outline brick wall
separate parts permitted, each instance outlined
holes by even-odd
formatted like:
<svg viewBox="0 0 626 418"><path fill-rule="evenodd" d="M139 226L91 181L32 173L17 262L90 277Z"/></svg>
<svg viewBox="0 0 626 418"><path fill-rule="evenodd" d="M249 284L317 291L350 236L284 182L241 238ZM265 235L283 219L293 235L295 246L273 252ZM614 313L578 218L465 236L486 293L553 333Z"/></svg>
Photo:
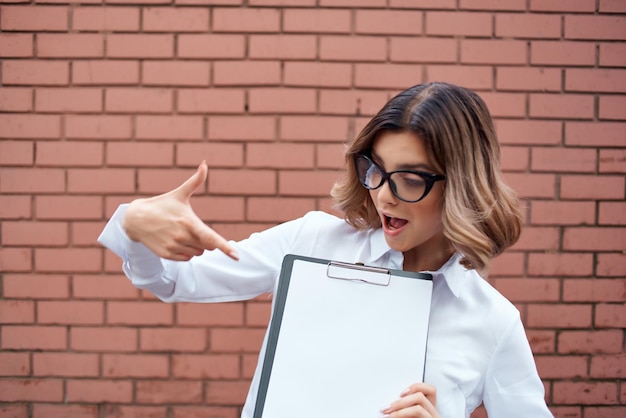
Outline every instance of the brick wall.
<svg viewBox="0 0 626 418"><path fill-rule="evenodd" d="M507 179L523 198L527 226L518 244L497 260L489 280L521 309L552 411L561 418L613 418L626 416L625 300L626 296L626 1L618 0L105 0L0 0L0 269L2 273L0 308L0 417L238 417L269 315L269 299L217 305L167 304L131 287L120 271L120 261L95 243L98 234L118 203L168 190L189 176L202 158L211 166L206 193L192 200L203 219L229 238L236 239L314 209L329 210L328 191L341 165L343 143L350 140L391 94L419 82L446 80L478 90L493 111L503 149L502 162Z"/></svg>

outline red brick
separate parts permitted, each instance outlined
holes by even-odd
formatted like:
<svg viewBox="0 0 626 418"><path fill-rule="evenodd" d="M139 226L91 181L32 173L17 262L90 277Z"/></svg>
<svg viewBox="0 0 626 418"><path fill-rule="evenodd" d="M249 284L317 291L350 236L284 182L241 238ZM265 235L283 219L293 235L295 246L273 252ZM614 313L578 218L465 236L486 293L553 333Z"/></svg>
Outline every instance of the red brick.
<svg viewBox="0 0 626 418"><path fill-rule="evenodd" d="M609 356L593 356L591 359L591 364L590 373L591 377L609 379L613 378L618 379L622 379L626 378L626 355L620 353L619 355Z"/></svg>
<svg viewBox="0 0 626 418"><path fill-rule="evenodd" d="M506 2L502 2L498 0L460 0L459 6L461 9L476 10L513 10L524 11L526 8L526 2L523 0L510 0Z"/></svg>
<svg viewBox="0 0 626 418"><path fill-rule="evenodd" d="M232 303L206 304L197 304L191 303L177 304L177 324L187 326L201 326L206 327L233 326L244 325L243 303L234 302Z"/></svg>
<svg viewBox="0 0 626 418"><path fill-rule="evenodd" d="M245 401L248 390L249 382L247 381L215 381L211 382L208 382L206 386L206 395L207 402L212 403L232 405L239 405Z"/></svg>
<svg viewBox="0 0 626 418"><path fill-rule="evenodd" d="M2 349L27 350L64 350L67 346L67 332L65 327L59 326L28 326L6 325L0 329L2 338L1 345Z"/></svg>
<svg viewBox="0 0 626 418"><path fill-rule="evenodd" d="M283 116L281 119L281 139L285 140L306 141L317 141L322 142L327 141L344 142L348 137L349 128L347 119L341 117L323 116Z"/></svg>
<svg viewBox="0 0 626 418"><path fill-rule="evenodd" d="M202 381L178 381L156 380L138 381L135 383L136 401L142 404L168 404L172 403L181 404L198 404L202 402Z"/></svg>
<svg viewBox="0 0 626 418"><path fill-rule="evenodd" d="M259 88L249 90L248 96L249 104L249 111L252 113L269 113L273 114L280 113L313 113L316 109L316 92L314 89L294 88L285 88L277 89ZM326 64L334 66L339 64ZM211 123L208 128L211 129Z"/></svg>
<svg viewBox="0 0 626 418"><path fill-rule="evenodd" d="M133 399L133 385L132 381L118 380L67 379L65 383L66 387L66 391L65 402L74 403L130 403Z"/></svg>
<svg viewBox="0 0 626 418"><path fill-rule="evenodd" d="M315 200L310 198L301 198L295 197L291 198L281 197L272 197L260 198L250 198L248 202L248 208L247 219L254 222L282 222L300 217L311 210L315 210Z"/></svg>
<svg viewBox="0 0 626 418"><path fill-rule="evenodd" d="M3 58L10 58L8 57L19 58L32 57L34 54L34 47L33 34L19 33L0 33L0 50Z"/></svg>
<svg viewBox="0 0 626 418"><path fill-rule="evenodd" d="M561 91L561 69L539 68L501 67L497 67L496 86L498 90L542 91Z"/></svg>
<svg viewBox="0 0 626 418"><path fill-rule="evenodd" d="M598 223L606 225L626 225L626 219L623 214L626 214L626 202L599 202L599 212Z"/></svg>
<svg viewBox="0 0 626 418"><path fill-rule="evenodd" d="M319 33L349 33L351 30L351 12L347 10L317 9L285 9L283 12L283 32L290 32Z"/></svg>
<svg viewBox="0 0 626 418"><path fill-rule="evenodd" d="M98 375L99 362L98 355L94 354L66 353L33 353L33 376L40 376L77 377L93 377Z"/></svg>
<svg viewBox="0 0 626 418"><path fill-rule="evenodd" d="M61 142L38 142L36 152L36 164L40 166L58 166L62 167L71 166L100 166L103 161L103 144L99 142L69 141Z"/></svg>
<svg viewBox="0 0 626 418"><path fill-rule="evenodd" d="M557 39L561 37L561 16L552 14L535 14L504 13L500 13L495 15L495 34L497 37L510 38L522 38Z"/></svg>
<svg viewBox="0 0 626 418"><path fill-rule="evenodd" d="M174 139L178 140L193 139L201 139L203 136L203 125L204 127L203 117L199 116L159 116L139 115L136 120L136 132L135 134L138 139Z"/></svg>
<svg viewBox="0 0 626 418"><path fill-rule="evenodd" d="M606 119L621 120L626 118L626 106L623 105L626 103L626 98L622 96L600 96L599 101L599 119Z"/></svg>
<svg viewBox="0 0 626 418"><path fill-rule="evenodd" d="M557 404L574 405L582 405L593 404L597 405L608 404L615 404L618 402L617 395L617 388L616 383L602 382L557 382L553 382L553 402Z"/></svg>
<svg viewBox="0 0 626 418"><path fill-rule="evenodd" d="M207 337L205 329L201 328L186 328L179 327L171 329L153 328L140 329L140 349L145 352L152 351L196 352L201 352L205 351L207 343Z"/></svg>
<svg viewBox="0 0 626 418"><path fill-rule="evenodd" d="M333 61L385 61L387 54L387 42L385 38L374 36L361 36L357 37L345 36L333 36L329 35L320 37L320 58L324 60Z"/></svg>
<svg viewBox="0 0 626 418"><path fill-rule="evenodd" d="M104 354L102 357L102 373L104 377L113 378L166 378L169 374L169 362L167 354L153 355L143 354Z"/></svg>
<svg viewBox="0 0 626 418"><path fill-rule="evenodd" d="M624 192L625 180L623 176L610 176L606 175L602 176L571 175L561 176L561 182L560 195L561 199L624 199L625 195Z"/></svg>
<svg viewBox="0 0 626 418"><path fill-rule="evenodd" d="M34 158L34 143L29 141L4 141L0 143L0 164L5 166L14 165L18 166L23 165L32 165Z"/></svg>
<svg viewBox="0 0 626 418"><path fill-rule="evenodd" d="M317 40L315 36L311 35L270 35L264 34L262 35L251 35L249 39L249 57L257 59L315 59L317 56Z"/></svg>
<svg viewBox="0 0 626 418"><path fill-rule="evenodd" d="M189 170L159 169L152 169L144 168L139 171L137 177L137 183L138 191L142 193L159 194L177 187L185 181L192 174Z"/></svg>
<svg viewBox="0 0 626 418"><path fill-rule="evenodd" d="M137 299L138 294L138 290L131 285L126 277L122 275L113 276L91 275L74 274L72 280L72 294L74 298L81 299Z"/></svg>
<svg viewBox="0 0 626 418"><path fill-rule="evenodd" d="M233 379L240 377L240 364L239 356L235 355L212 355L203 354L199 355L174 355L172 358L172 372L174 377L186 379L208 379L212 380Z"/></svg>
<svg viewBox="0 0 626 418"><path fill-rule="evenodd" d="M0 300L0 324L26 324L35 322L35 305L33 301L13 300Z"/></svg>
<svg viewBox="0 0 626 418"><path fill-rule="evenodd" d="M281 195L288 196L328 196L333 184L339 179L340 175L338 171L297 171L280 171L278 181L278 191Z"/></svg>
<svg viewBox="0 0 626 418"><path fill-rule="evenodd" d="M317 2L314 0L249 0L248 4L255 6L290 6L297 7L314 6ZM237 2L242 2L242 0L231 0Z"/></svg>
<svg viewBox="0 0 626 418"><path fill-rule="evenodd" d="M622 93L626 92L626 70L616 69L585 69L580 68L576 69L565 69L565 88L567 91L588 92L601 92Z"/></svg>
<svg viewBox="0 0 626 418"><path fill-rule="evenodd" d="M519 241L512 247L516 250L542 250L547 251L559 249L560 233L560 229L555 227L536 227L526 226L522 231Z"/></svg>
<svg viewBox="0 0 626 418"><path fill-rule="evenodd" d="M132 169L119 169L115 168L99 169L83 169L77 168L68 170L67 176L68 192L89 193L133 192L135 187L134 172Z"/></svg>
<svg viewBox="0 0 626 418"><path fill-rule="evenodd" d="M257 366L258 360L258 355L247 354L242 355L243 359L242 364L243 362L243 376L246 378L251 379Z"/></svg>
<svg viewBox="0 0 626 418"><path fill-rule="evenodd" d="M209 193L220 194L240 194L245 195L249 194L258 195L267 195L276 193L276 175L274 171L266 170L228 170L210 169L208 179L208 187Z"/></svg>
<svg viewBox="0 0 626 418"><path fill-rule="evenodd" d="M69 80L69 67L67 62L59 61L36 61L26 60L12 61L6 60L2 62L2 83L8 85L66 85Z"/></svg>
<svg viewBox="0 0 626 418"><path fill-rule="evenodd" d="M595 0L570 0L566 2L559 0L530 0L530 10L535 11L562 12L595 12L596 8L596 4Z"/></svg>
<svg viewBox="0 0 626 418"><path fill-rule="evenodd" d="M174 37L170 34L109 34L107 37L107 56L114 58L168 58L173 57L174 49Z"/></svg>
<svg viewBox="0 0 626 418"><path fill-rule="evenodd" d="M556 193L555 187L556 185L556 177L552 174L516 173L509 173L511 172L505 174L506 181L515 191L521 198L554 198Z"/></svg>
<svg viewBox="0 0 626 418"><path fill-rule="evenodd" d="M143 65L142 80L145 85L185 86L209 86L209 63L202 62L164 61L145 61Z"/></svg>
<svg viewBox="0 0 626 418"><path fill-rule="evenodd" d="M2 236L2 245L27 246L63 246L68 244L68 225L64 222L50 222L22 221L14 222L4 221L1 226Z"/></svg>
<svg viewBox="0 0 626 418"><path fill-rule="evenodd" d="M50 34L40 33L37 37L37 57L60 58L73 58L102 57L104 53L104 39L102 34Z"/></svg>
<svg viewBox="0 0 626 418"><path fill-rule="evenodd" d="M425 27L427 35L447 35L470 36L480 36L491 37L493 29L492 18L491 13L452 11L432 11L426 13L426 22Z"/></svg>
<svg viewBox="0 0 626 418"><path fill-rule="evenodd" d="M564 18L564 37L570 39L611 40L622 40L626 38L626 17L622 16L598 15L566 15Z"/></svg>
<svg viewBox="0 0 626 418"><path fill-rule="evenodd" d="M143 9L142 23L142 27L145 32L205 32L209 30L209 8L183 8L161 7L148 7Z"/></svg>
<svg viewBox="0 0 626 418"><path fill-rule="evenodd" d="M422 33L422 29L423 13L415 11L387 10L356 10L355 21L355 25L356 33L373 34L417 35Z"/></svg>
<svg viewBox="0 0 626 418"><path fill-rule="evenodd" d="M563 65L586 65L590 66L595 64L596 56L596 48L595 43L591 42L573 41L550 41L539 40L530 42L530 63L533 64L562 66Z"/></svg>
<svg viewBox="0 0 626 418"><path fill-rule="evenodd" d="M529 167L530 156L530 150L526 147L512 147L506 146L501 148L500 165L504 172L517 171L527 171Z"/></svg>
<svg viewBox="0 0 626 418"><path fill-rule="evenodd" d="M624 228L607 228L579 227L570 227L565 229L563 237L563 250L580 250L617 251L626 248L626 236Z"/></svg>
<svg viewBox="0 0 626 418"><path fill-rule="evenodd" d="M115 301L107 303L107 307L106 324L151 325L168 325L172 324L173 320L172 314L173 310L173 306L158 301L152 302L136 302Z"/></svg>
<svg viewBox="0 0 626 418"><path fill-rule="evenodd" d="M536 356L535 359L539 375L544 379L556 378L561 379L568 379L585 378L589 375L587 374L588 364L588 358L585 356L566 356L562 355L556 356Z"/></svg>
<svg viewBox="0 0 626 418"><path fill-rule="evenodd" d="M506 276L521 276L524 272L524 255L521 253L508 252L498 256L498 257L493 260L489 272L491 277Z"/></svg>
<svg viewBox="0 0 626 418"><path fill-rule="evenodd" d="M103 210L102 200L100 197L88 196L51 196L41 195L35 197L35 208L38 219L64 219L68 220L89 219L101 219Z"/></svg>
<svg viewBox="0 0 626 418"><path fill-rule="evenodd" d="M536 354L541 353L551 353L555 351L555 331L531 330L527 330L527 334L529 342L531 346L532 351Z"/></svg>
<svg viewBox="0 0 626 418"><path fill-rule="evenodd" d="M249 8L215 8L213 11L213 31L218 32L278 32L280 29L280 11L276 9Z"/></svg>
<svg viewBox="0 0 626 418"><path fill-rule="evenodd" d="M93 247L99 247L99 244L93 239L98 236L103 229L106 223L105 221L95 222L86 221L88 222L74 221L71 225L71 233L70 237L74 247L84 246Z"/></svg>
<svg viewBox="0 0 626 418"><path fill-rule="evenodd" d="M104 304L100 301L38 301L37 308L38 323L43 324L71 324L75 325L79 324L83 325L103 323L104 313Z"/></svg>
<svg viewBox="0 0 626 418"><path fill-rule="evenodd" d="M90 272L99 271L101 267L101 250L93 248L67 248L63 249L49 248L38 248L35 252L35 268L41 272Z"/></svg>
<svg viewBox="0 0 626 418"><path fill-rule="evenodd" d="M593 258L592 254L580 253L560 253L550 254L530 253L528 256L528 274L532 276L588 276L592 274L593 264Z"/></svg>
<svg viewBox="0 0 626 418"><path fill-rule="evenodd" d="M33 110L32 98L33 96L33 90L28 88L20 88L4 87L0 92L0 112L24 112Z"/></svg>
<svg viewBox="0 0 626 418"><path fill-rule="evenodd" d="M210 329L210 347L213 352L258 352L266 330L260 329L221 328Z"/></svg>
<svg viewBox="0 0 626 418"><path fill-rule="evenodd" d="M534 225L593 225L595 222L596 206L594 202L567 202L538 200L530 202L530 223Z"/></svg>
<svg viewBox="0 0 626 418"><path fill-rule="evenodd" d="M106 60L102 61L90 60L82 60L73 62L72 67L72 83L79 85L88 85L92 84L99 85L130 85L139 83L139 62L128 60Z"/></svg>
<svg viewBox="0 0 626 418"><path fill-rule="evenodd" d="M120 416L138 418L164 418L168 417L168 408L164 406L161 407L126 405L110 405L105 403L101 406L103 413L102 418L116 418ZM205 408L203 413L206 412L206 406Z"/></svg>
<svg viewBox="0 0 626 418"><path fill-rule="evenodd" d="M457 9L457 4L456 0L390 0L390 7L395 8L422 9L434 8L441 9Z"/></svg>
<svg viewBox="0 0 626 418"><path fill-rule="evenodd" d="M281 63L278 61L218 61L213 63L213 81L215 85L276 85L280 83L281 79Z"/></svg>
<svg viewBox="0 0 626 418"><path fill-rule="evenodd" d="M329 168L338 169L344 166L344 153L345 149L342 145L330 144L317 144L315 150L316 148L315 157L315 166L319 168Z"/></svg>
<svg viewBox="0 0 626 418"><path fill-rule="evenodd" d="M499 40L467 39L461 41L461 62L472 64L525 64L527 60L526 55L526 42L515 40Z"/></svg>
<svg viewBox="0 0 626 418"><path fill-rule="evenodd" d="M204 34L182 34L178 35L177 56L181 58L198 58L213 59L236 58L244 58L246 50L246 40L244 36L237 34L215 34L211 33L210 35Z"/></svg>
<svg viewBox="0 0 626 418"><path fill-rule="evenodd" d="M599 11L602 13L622 13L626 12L626 8L624 4L619 0L600 0L599 5Z"/></svg>
<svg viewBox="0 0 626 418"><path fill-rule="evenodd" d="M386 6L386 0L320 0L320 5L328 7L362 7L360 8L375 7L377 8Z"/></svg>
<svg viewBox="0 0 626 418"><path fill-rule="evenodd" d="M2 395L3 402L63 402L63 380L59 379L2 379L0 382L0 392Z"/></svg>
<svg viewBox="0 0 626 418"><path fill-rule="evenodd" d="M558 353L564 353L590 354L605 353L621 353L622 343L622 332L618 330L608 330L604 331L561 331L558 338Z"/></svg>
<svg viewBox="0 0 626 418"><path fill-rule="evenodd" d="M63 192L65 189L65 182L63 170L59 169L31 168L4 168L0 173L0 190L5 193L18 192L36 193L37 192Z"/></svg>
<svg viewBox="0 0 626 418"><path fill-rule="evenodd" d="M244 90L223 88L213 88L209 89L182 89L178 90L177 99L177 108L180 113L209 113L213 114L220 113L243 113L245 106L245 94Z"/></svg>
<svg viewBox="0 0 626 418"><path fill-rule="evenodd" d="M606 407L585 407L585 418L619 418L623 417L626 412L626 407L614 406L610 406Z"/></svg>
<svg viewBox="0 0 626 418"><path fill-rule="evenodd" d="M72 350L79 351L106 352L124 352L135 351L138 346L138 332L136 328L131 328L117 327L107 324L107 327L72 327L70 331L70 346Z"/></svg>
<svg viewBox="0 0 626 418"><path fill-rule="evenodd" d="M420 65L398 64L362 64L356 63L355 68L354 84L356 87L402 89L407 86L417 84L421 82L422 72L422 68Z"/></svg>
<svg viewBox="0 0 626 418"><path fill-rule="evenodd" d="M122 143L107 143L106 153L108 166L130 166L134 167L147 166L171 166L174 159L174 148L173 144L161 143L148 143L124 142Z"/></svg>
<svg viewBox="0 0 626 418"><path fill-rule="evenodd" d="M526 325L533 328L587 328L591 326L592 322L592 309L590 304L569 304L565 305L551 304L530 304L528 307L528 315Z"/></svg>
<svg viewBox="0 0 626 418"><path fill-rule="evenodd" d="M591 119L594 115L594 97L589 95L573 94L542 94L536 93L530 95L529 115L532 117L545 118L584 119Z"/></svg>
<svg viewBox="0 0 626 418"><path fill-rule="evenodd" d="M274 117L266 116L210 116L208 126L208 138L211 140L244 140L248 141L263 140L274 140L276 137L276 121Z"/></svg>
<svg viewBox="0 0 626 418"><path fill-rule="evenodd" d="M244 149L242 144L218 143L180 143L176 144L176 166L189 166L196 167L201 160L206 160L208 167L241 167L244 157Z"/></svg>
<svg viewBox="0 0 626 418"><path fill-rule="evenodd" d="M622 43L599 43L599 66L626 67L626 44Z"/></svg>
<svg viewBox="0 0 626 418"><path fill-rule="evenodd" d="M352 66L347 63L330 63L324 62L320 63L304 62L286 62L284 68L284 84L289 86L326 87L349 87L352 83Z"/></svg>
<svg viewBox="0 0 626 418"><path fill-rule="evenodd" d="M599 159L599 173L626 173L626 151L622 150L617 150L609 149L607 150L600 150ZM610 204L613 202L605 202ZM622 212L622 216L625 212Z"/></svg>
<svg viewBox="0 0 626 418"><path fill-rule="evenodd" d="M442 63L456 63L458 54L457 40L449 38L426 38L404 37L393 37L390 39L389 52L390 60L396 62L414 62L421 63L425 62Z"/></svg>
<svg viewBox="0 0 626 418"><path fill-rule="evenodd" d="M130 116L108 115L65 115L65 133L67 138L76 139L104 139L113 140L130 138L132 133L132 122ZM119 97L125 93L120 92ZM121 103L122 98L118 97Z"/></svg>
<svg viewBox="0 0 626 418"><path fill-rule="evenodd" d="M0 376L11 376L15 377L20 376L26 376L31 374L30 359L29 353L23 352L0 352ZM4 416L3 411L0 407L0 416Z"/></svg>
<svg viewBox="0 0 626 418"><path fill-rule="evenodd" d="M453 83L477 90L492 89L494 84L493 71L492 67L484 66L434 65L428 65L426 68L425 82L441 81Z"/></svg>
<svg viewBox="0 0 626 418"><path fill-rule="evenodd" d="M20 195L16 196L2 195L0 198L0 218L5 219L27 219L32 216L31 203L31 197L29 196Z"/></svg>
<svg viewBox="0 0 626 418"><path fill-rule="evenodd" d="M550 121L530 120L496 120L495 124L500 143L505 144L539 144L548 145L559 144L562 139L562 123Z"/></svg>
<svg viewBox="0 0 626 418"><path fill-rule="evenodd" d="M310 144L293 144L273 143L269 144L261 143L250 144L247 146L246 161L246 166L257 168L310 168L314 167L314 146Z"/></svg>
<svg viewBox="0 0 626 418"><path fill-rule="evenodd" d="M492 116L497 118L500 117L522 117L526 115L526 95L521 93L489 92L481 92L480 95L488 107Z"/></svg>
<svg viewBox="0 0 626 418"><path fill-rule="evenodd" d="M120 31L139 31L140 17L139 8L129 7L119 7L108 4L104 7L76 6L73 9L72 26L74 30L87 31L109 32Z"/></svg>
<svg viewBox="0 0 626 418"><path fill-rule="evenodd" d="M595 311L594 326L601 328L626 328L626 304L622 303L614 304L610 304L597 304L595 307Z"/></svg>
<svg viewBox="0 0 626 418"><path fill-rule="evenodd" d="M560 293L560 285L558 279L549 279L507 278L505 279L496 279L495 284L498 290L511 301L515 303L520 302L540 302L559 301Z"/></svg>
<svg viewBox="0 0 626 418"><path fill-rule="evenodd" d="M380 91L354 90L345 90L329 89L327 90L320 90L319 107L321 112L325 114L334 114L355 115L353 114L374 115L388 99L388 93Z"/></svg>
<svg viewBox="0 0 626 418"><path fill-rule="evenodd" d="M246 304L246 325L253 327L261 327L265 328L268 324L270 319L271 309L271 304L268 300L267 302L250 302Z"/></svg>
<svg viewBox="0 0 626 418"><path fill-rule="evenodd" d="M48 88L46 89L37 89L35 92L35 107L37 111L42 112L102 112L102 90L93 88Z"/></svg>
<svg viewBox="0 0 626 418"><path fill-rule="evenodd" d="M105 92L105 110L108 112L116 112L133 113L137 112L160 113L167 113L171 112L173 105L172 91L164 88L132 88L108 88Z"/></svg>
<svg viewBox="0 0 626 418"><path fill-rule="evenodd" d="M608 122L565 122L565 141L566 145L572 145L597 147L606 146L626 146L626 123Z"/></svg>
<svg viewBox="0 0 626 418"><path fill-rule="evenodd" d="M8 298L23 299L65 299L69 297L69 279L67 275L31 274L26 275L22 274L4 274L3 281L3 295Z"/></svg>
<svg viewBox="0 0 626 418"><path fill-rule="evenodd" d="M13 5L11 6L4 6L0 8L1 15L0 18L0 26L4 32L13 30L20 31L68 31L68 7L44 6L39 5L35 6L21 6Z"/></svg>
<svg viewBox="0 0 626 418"><path fill-rule="evenodd" d="M597 256L598 260L597 265L597 275L601 277L620 277L626 275L626 254L615 253L613 254L598 254Z"/></svg>
<svg viewBox="0 0 626 418"><path fill-rule="evenodd" d="M32 268L32 250L25 248L0 248L0 271L7 272L19 272L30 271Z"/></svg>
<svg viewBox="0 0 626 418"><path fill-rule="evenodd" d="M535 147L531 149L531 170L536 171L561 172L595 172L597 156L596 150L586 149L578 149L555 147Z"/></svg>
<svg viewBox="0 0 626 418"><path fill-rule="evenodd" d="M94 405L73 405L51 404L33 404L33 418L58 417L65 417L96 418L98 417L98 406Z"/></svg>

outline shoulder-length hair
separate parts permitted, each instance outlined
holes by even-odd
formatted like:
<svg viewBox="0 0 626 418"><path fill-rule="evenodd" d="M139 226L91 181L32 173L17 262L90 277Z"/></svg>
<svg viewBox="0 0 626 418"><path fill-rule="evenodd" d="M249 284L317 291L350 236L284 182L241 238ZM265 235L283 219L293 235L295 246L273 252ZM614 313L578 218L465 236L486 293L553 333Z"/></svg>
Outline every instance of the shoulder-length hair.
<svg viewBox="0 0 626 418"><path fill-rule="evenodd" d="M412 132L424 141L434 169L446 176L442 209L443 233L457 251L463 255L461 263L468 268L484 272L488 269L490 260L516 242L521 232L522 217L517 196L503 181L499 165L500 149L490 113L484 101L475 93L465 88L445 83L436 82L414 86L400 93L389 101L369 122L354 141L348 147L345 154L346 176L332 188L331 194L338 208L344 212L347 222L358 229L379 228L381 223L370 194L359 182L354 164L354 154L369 154L377 137L383 132Z"/></svg>

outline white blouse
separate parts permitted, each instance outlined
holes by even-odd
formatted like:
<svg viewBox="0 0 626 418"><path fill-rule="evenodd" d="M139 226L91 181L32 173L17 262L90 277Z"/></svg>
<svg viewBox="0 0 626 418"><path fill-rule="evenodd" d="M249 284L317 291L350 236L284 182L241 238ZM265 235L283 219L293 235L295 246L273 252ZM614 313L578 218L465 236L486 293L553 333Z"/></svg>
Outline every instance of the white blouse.
<svg viewBox="0 0 626 418"><path fill-rule="evenodd" d="M517 309L474 270L467 270L459 263L460 255L456 253L446 264L432 274L434 283L424 381L437 387L437 409L443 418L469 417L472 411L483 402L490 418L529 418L553 417L544 400L544 387L538 375L531 350ZM311 212L303 217L252 235L248 239L231 243L240 255L239 262L232 260L219 251L207 251L187 262L178 262L161 259L141 244L130 240L121 226L127 205L121 204L97 240L123 259L123 270L136 287L148 290L164 301L221 302L250 299L275 289L283 258L288 253L396 269L403 269L403 255L389 248L380 229L360 231L348 225L344 220L322 212ZM264 340L259 359L241 418L252 418L266 345Z"/></svg>

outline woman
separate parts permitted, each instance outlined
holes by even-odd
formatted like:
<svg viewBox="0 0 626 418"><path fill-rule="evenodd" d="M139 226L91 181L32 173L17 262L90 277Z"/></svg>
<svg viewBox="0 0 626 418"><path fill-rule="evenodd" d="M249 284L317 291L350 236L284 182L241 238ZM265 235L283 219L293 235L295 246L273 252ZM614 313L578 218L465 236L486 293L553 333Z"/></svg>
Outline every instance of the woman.
<svg viewBox="0 0 626 418"><path fill-rule="evenodd" d="M204 182L208 171L205 163L180 187L168 193L148 199L139 199L119 208L101 235L100 241L124 259L124 271L136 287L148 289L164 301L220 302L247 299L274 290L284 254L290 253L411 271L427 271L433 275L434 285L424 383L413 384L379 412L383 417L467 417L483 401L490 417L550 417L529 345L517 309L480 277L487 272L490 260L518 240L522 220L515 195L502 181L499 165L499 146L488 109L478 95L466 89L442 82L413 86L390 100L370 122L346 151L346 178L334 186L332 194L346 219L315 211L235 243L228 242L203 223L193 212L188 199ZM264 342L242 417L252 417L265 348Z"/></svg>

